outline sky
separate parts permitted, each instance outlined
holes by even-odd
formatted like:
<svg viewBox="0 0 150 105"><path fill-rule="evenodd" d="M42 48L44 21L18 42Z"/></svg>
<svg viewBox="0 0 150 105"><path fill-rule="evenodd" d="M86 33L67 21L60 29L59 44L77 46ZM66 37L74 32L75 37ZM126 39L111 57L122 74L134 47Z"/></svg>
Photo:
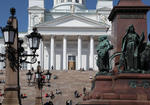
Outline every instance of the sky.
<svg viewBox="0 0 150 105"><path fill-rule="evenodd" d="M1 0L0 7L0 26L4 27L6 25L8 17L10 16L10 12L9 12L11 7L15 7L16 9L16 16L18 19L19 27L18 25L19 32L27 32L28 20L28 9L27 11L28 5L28 0ZM87 5L86 5L88 9L95 9L96 7L97 0L87 0ZM52 8L53 4L53 0L45 0L45 8L48 10ZM148 14L148 33L150 33L150 11ZM150 0L142 0L146 5L150 5ZM115 6L119 0L113 0L113 2ZM0 34L1 36L1 32Z"/></svg>

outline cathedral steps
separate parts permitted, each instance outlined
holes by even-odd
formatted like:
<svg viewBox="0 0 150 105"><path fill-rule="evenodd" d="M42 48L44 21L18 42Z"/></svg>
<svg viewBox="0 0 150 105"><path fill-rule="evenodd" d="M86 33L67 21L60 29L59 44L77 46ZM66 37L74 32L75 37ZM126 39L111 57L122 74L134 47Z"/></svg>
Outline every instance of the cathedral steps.
<svg viewBox="0 0 150 105"><path fill-rule="evenodd" d="M50 100L55 104L53 105L65 105L66 101L68 100L72 100L74 105L79 102L82 101L82 97L78 98L75 98L74 95L74 91L77 90L83 97L83 87L86 87L87 91L90 91L91 87L91 81L90 76L94 77L96 73L95 71L54 71L53 69L52 73L52 77L50 81L51 83L51 87L44 86L42 91L43 97L43 103L44 103ZM26 79L26 75L27 71L21 71L20 73L20 77L21 93L26 94L28 98L22 99L22 104L25 105L34 105L35 99L35 87L33 86L28 86L27 80ZM55 97L52 101L49 96L47 99L45 96L46 93L50 94L50 91L53 91ZM60 89L62 91L62 95L55 95L56 89ZM53 79L53 78L55 74L58 78L57 79ZM3 90L3 86L1 84L0 88ZM4 77L5 76L1 76L0 79L3 79Z"/></svg>

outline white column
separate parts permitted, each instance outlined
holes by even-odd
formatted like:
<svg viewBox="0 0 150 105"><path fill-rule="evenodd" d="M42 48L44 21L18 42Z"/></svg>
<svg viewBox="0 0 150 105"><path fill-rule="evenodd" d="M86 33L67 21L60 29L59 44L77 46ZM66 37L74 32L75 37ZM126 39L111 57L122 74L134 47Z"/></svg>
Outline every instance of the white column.
<svg viewBox="0 0 150 105"><path fill-rule="evenodd" d="M51 66L52 69L52 65L54 70L54 36L51 36L51 61L50 59L51 63L50 67Z"/></svg>
<svg viewBox="0 0 150 105"><path fill-rule="evenodd" d="M81 36L78 36L78 64L77 62L78 66L78 70L80 70L82 61L81 55L82 43Z"/></svg>
<svg viewBox="0 0 150 105"><path fill-rule="evenodd" d="M92 35L90 38L90 55L89 64L90 62L89 67L89 68L93 69L94 67L94 39Z"/></svg>
<svg viewBox="0 0 150 105"><path fill-rule="evenodd" d="M41 40L40 47L40 61L41 69L45 70L44 69L44 45L43 40Z"/></svg>
<svg viewBox="0 0 150 105"><path fill-rule="evenodd" d="M32 66L33 65L28 63L27 65L27 69L30 70L31 70ZM29 49L29 44L27 50L28 48L28 54L31 54L32 53L30 47ZM31 61L31 57L27 57L29 58L26 60Z"/></svg>
<svg viewBox="0 0 150 105"><path fill-rule="evenodd" d="M63 38L63 70L67 70L67 40L65 35Z"/></svg>
<svg viewBox="0 0 150 105"><path fill-rule="evenodd" d="M52 7L56 6L57 2L57 0L54 0L54 6Z"/></svg>
<svg viewBox="0 0 150 105"><path fill-rule="evenodd" d="M82 0L79 0L79 3L82 4Z"/></svg>
<svg viewBox="0 0 150 105"><path fill-rule="evenodd" d="M67 2L67 0L64 0L64 2Z"/></svg>

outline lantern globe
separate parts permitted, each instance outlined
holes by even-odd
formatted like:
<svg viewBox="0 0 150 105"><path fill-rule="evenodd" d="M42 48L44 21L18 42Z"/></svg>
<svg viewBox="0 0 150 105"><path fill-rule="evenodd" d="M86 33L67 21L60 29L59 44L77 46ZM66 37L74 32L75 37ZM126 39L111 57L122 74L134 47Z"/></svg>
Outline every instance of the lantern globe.
<svg viewBox="0 0 150 105"><path fill-rule="evenodd" d="M30 69L27 74L26 72L27 80L32 80L32 77L33 73L31 73Z"/></svg>
<svg viewBox="0 0 150 105"><path fill-rule="evenodd" d="M28 35L27 36L29 43L30 50L31 49L37 51L35 50L39 49L40 39L42 38L40 34L39 32L38 34L37 28L33 28L33 32Z"/></svg>
<svg viewBox="0 0 150 105"><path fill-rule="evenodd" d="M7 27L5 27L1 29L2 31L2 32L4 39L5 44L9 44L8 45L14 44L14 42L16 31L13 27L9 21L6 26Z"/></svg>

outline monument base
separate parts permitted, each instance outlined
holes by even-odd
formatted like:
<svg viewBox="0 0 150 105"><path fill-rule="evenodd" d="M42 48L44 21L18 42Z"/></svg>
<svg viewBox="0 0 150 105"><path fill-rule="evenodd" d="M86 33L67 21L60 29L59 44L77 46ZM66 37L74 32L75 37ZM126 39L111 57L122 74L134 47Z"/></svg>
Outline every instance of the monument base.
<svg viewBox="0 0 150 105"><path fill-rule="evenodd" d="M2 102L2 105L19 105L18 92L19 91L5 91L4 98Z"/></svg>
<svg viewBox="0 0 150 105"><path fill-rule="evenodd" d="M124 73L122 74L118 74L114 76L106 76L100 75L102 76L96 76L95 80L93 81L95 82L94 85L95 85L91 93L83 98L84 101L76 105L150 105L150 74L142 74L128 73Z"/></svg>

